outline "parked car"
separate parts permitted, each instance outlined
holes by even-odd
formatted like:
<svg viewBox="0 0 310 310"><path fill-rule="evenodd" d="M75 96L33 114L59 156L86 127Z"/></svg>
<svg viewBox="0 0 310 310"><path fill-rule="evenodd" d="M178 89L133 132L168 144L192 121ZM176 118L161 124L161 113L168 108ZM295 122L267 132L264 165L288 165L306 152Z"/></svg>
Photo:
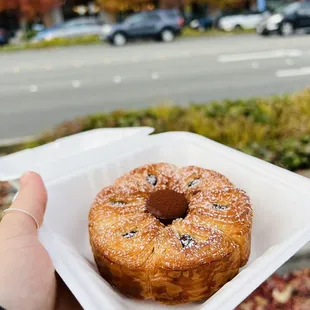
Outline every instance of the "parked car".
<svg viewBox="0 0 310 310"><path fill-rule="evenodd" d="M223 18L228 16L230 17L238 15L242 15L243 13L243 11L239 10L234 10L232 11L221 11L214 16L213 25L214 28L219 28L219 21Z"/></svg>
<svg viewBox="0 0 310 310"><path fill-rule="evenodd" d="M189 25L192 29L196 29L202 31L207 30L212 28L213 24L213 20L209 17L203 17L201 18L192 20Z"/></svg>
<svg viewBox="0 0 310 310"><path fill-rule="evenodd" d="M36 23L31 26L31 30L37 32L43 31L45 28L45 26L44 25L39 23Z"/></svg>
<svg viewBox="0 0 310 310"><path fill-rule="evenodd" d="M264 35L268 35L272 33L276 33L285 36L292 35L295 31L299 29L310 30L310 2L295 2L279 9L276 13L265 19L261 21L257 27L257 33Z"/></svg>
<svg viewBox="0 0 310 310"><path fill-rule="evenodd" d="M47 40L45 41L51 40L57 38L69 38L85 36L90 35L100 35L102 30L102 26L100 22L95 18L85 17L81 17L83 18L78 18L70 20L61 24L58 24L52 27L44 29L44 30L39 32L32 40L32 42L37 42Z"/></svg>
<svg viewBox="0 0 310 310"><path fill-rule="evenodd" d="M225 16L219 19L218 23L218 27L221 29L225 31L231 31L241 29L255 29L264 17L264 13L258 12L249 12L247 13L229 16Z"/></svg>
<svg viewBox="0 0 310 310"><path fill-rule="evenodd" d="M0 28L0 45L3 45L8 44L9 39L9 35L7 31L8 30L3 29L5 28Z"/></svg>
<svg viewBox="0 0 310 310"><path fill-rule="evenodd" d="M176 36L181 33L184 23L184 19L177 10L155 10L153 11L145 11L134 14L128 17L124 22L112 25L107 25L103 26L102 39L107 41L116 46L124 46L129 40L145 38L151 38L158 39L164 42L170 42L174 40Z"/></svg>

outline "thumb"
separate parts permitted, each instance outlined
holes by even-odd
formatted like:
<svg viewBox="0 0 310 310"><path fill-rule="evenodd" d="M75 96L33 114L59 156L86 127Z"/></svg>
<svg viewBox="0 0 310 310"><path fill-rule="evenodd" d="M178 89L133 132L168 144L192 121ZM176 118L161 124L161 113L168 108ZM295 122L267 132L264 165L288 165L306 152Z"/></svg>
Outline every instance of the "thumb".
<svg viewBox="0 0 310 310"><path fill-rule="evenodd" d="M27 211L34 216L40 226L42 225L47 201L47 193L43 182L40 176L33 172L26 172L22 177L20 181L20 190L17 197L11 207ZM28 215L17 211L5 213L5 215L2 220L1 225L3 230L14 233L14 235L22 235L30 233L35 233L37 229L35 221Z"/></svg>

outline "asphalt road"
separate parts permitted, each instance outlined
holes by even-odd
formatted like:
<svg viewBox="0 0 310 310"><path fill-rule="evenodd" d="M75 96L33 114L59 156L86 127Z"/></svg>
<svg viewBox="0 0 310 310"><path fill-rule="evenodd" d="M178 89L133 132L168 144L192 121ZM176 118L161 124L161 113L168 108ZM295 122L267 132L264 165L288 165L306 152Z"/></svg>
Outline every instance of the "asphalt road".
<svg viewBox="0 0 310 310"><path fill-rule="evenodd" d="M191 102L208 102L215 99L232 98L288 93L310 86L310 36L305 35L288 38L273 37L269 38L262 38L255 35L246 35L234 37L228 37L185 39L168 44L154 43L133 44L122 48L115 48L104 45L11 53L0 53L0 139L20 137L36 134L66 120L79 116L101 111L108 111L120 108L140 108L165 102L174 102L180 104Z"/></svg>

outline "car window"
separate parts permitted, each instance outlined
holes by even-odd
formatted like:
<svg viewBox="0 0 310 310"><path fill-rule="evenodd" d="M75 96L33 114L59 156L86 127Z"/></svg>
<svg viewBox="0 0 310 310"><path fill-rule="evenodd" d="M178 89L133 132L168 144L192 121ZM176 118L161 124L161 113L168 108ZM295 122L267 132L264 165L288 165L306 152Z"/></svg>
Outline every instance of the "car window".
<svg viewBox="0 0 310 310"><path fill-rule="evenodd" d="M96 19L88 18L90 19L84 18L80 18L82 19L76 19L66 22L64 25L65 28L77 27L84 26L93 25L97 25L98 23Z"/></svg>
<svg viewBox="0 0 310 310"><path fill-rule="evenodd" d="M87 25L96 25L99 23L95 20L86 20L84 24Z"/></svg>
<svg viewBox="0 0 310 310"><path fill-rule="evenodd" d="M299 14L302 15L306 16L310 16L310 3L303 3L300 7L298 11Z"/></svg>
<svg viewBox="0 0 310 310"><path fill-rule="evenodd" d="M261 13L257 11L248 11L250 12L246 12L245 15L258 15Z"/></svg>
<svg viewBox="0 0 310 310"><path fill-rule="evenodd" d="M130 16L124 21L129 24L133 24L138 23L144 20L145 18L145 14L137 14Z"/></svg>
<svg viewBox="0 0 310 310"><path fill-rule="evenodd" d="M167 17L171 18L172 19L177 17L178 15L179 14L175 11L167 11L166 13Z"/></svg>
<svg viewBox="0 0 310 310"><path fill-rule="evenodd" d="M71 28L84 26L86 24L83 22L75 22L77 23L73 23L71 24L66 26L66 28Z"/></svg>
<svg viewBox="0 0 310 310"><path fill-rule="evenodd" d="M75 21L70 21L64 24L64 28L68 28L75 27L83 26L85 24L85 20L73 20Z"/></svg>
<svg viewBox="0 0 310 310"><path fill-rule="evenodd" d="M278 12L279 13L286 15L290 15L296 12L300 7L300 3L292 3L292 4L285 6L279 9Z"/></svg>
<svg viewBox="0 0 310 310"><path fill-rule="evenodd" d="M151 12L149 13L147 13L146 16L147 20L150 21L156 22L160 20L161 19L157 13Z"/></svg>

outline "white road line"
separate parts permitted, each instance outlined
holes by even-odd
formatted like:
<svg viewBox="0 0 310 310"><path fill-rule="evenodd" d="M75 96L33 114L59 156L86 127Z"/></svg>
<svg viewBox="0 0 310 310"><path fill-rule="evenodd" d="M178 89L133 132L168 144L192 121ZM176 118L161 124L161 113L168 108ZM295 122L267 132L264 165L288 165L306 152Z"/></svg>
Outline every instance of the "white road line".
<svg viewBox="0 0 310 310"><path fill-rule="evenodd" d="M294 61L291 59L286 59L286 64L290 66L294 64Z"/></svg>
<svg viewBox="0 0 310 310"><path fill-rule="evenodd" d="M29 90L31 93L34 93L38 91L38 86L36 85L30 85Z"/></svg>
<svg viewBox="0 0 310 310"><path fill-rule="evenodd" d="M133 57L131 61L134 63L138 63L140 60L140 58L138 57Z"/></svg>
<svg viewBox="0 0 310 310"><path fill-rule="evenodd" d="M252 62L251 67L254 69L258 69L259 67L259 63L257 62Z"/></svg>
<svg viewBox="0 0 310 310"><path fill-rule="evenodd" d="M115 76L113 79L114 83L117 84L121 83L122 82L122 78L119 76Z"/></svg>
<svg viewBox="0 0 310 310"><path fill-rule="evenodd" d="M266 59L270 59L286 57L299 57L304 53L300 50L273 50L271 51L260 52L244 53L238 54L222 55L218 57L218 62L225 63L235 62L239 62L253 60Z"/></svg>
<svg viewBox="0 0 310 310"><path fill-rule="evenodd" d="M111 60L107 59L106 59L102 62L107 65L110 64L111 64Z"/></svg>
<svg viewBox="0 0 310 310"><path fill-rule="evenodd" d="M76 62L74 64L73 62L73 67L76 68L81 68L82 67L82 63Z"/></svg>
<svg viewBox="0 0 310 310"><path fill-rule="evenodd" d="M81 86L81 82L78 80L73 80L72 82L72 86L75 88L79 88Z"/></svg>
<svg viewBox="0 0 310 310"><path fill-rule="evenodd" d="M159 74L157 72L153 72L152 75L151 74L153 80L158 80L159 78Z"/></svg>
<svg viewBox="0 0 310 310"><path fill-rule="evenodd" d="M168 57L164 55L160 55L160 56L155 57L160 60L167 60L168 58Z"/></svg>
<svg viewBox="0 0 310 310"><path fill-rule="evenodd" d="M291 77L299 76L310 75L310 67L301 67L303 68L295 69L283 70L279 70L276 72L276 76L280 78Z"/></svg>
<svg viewBox="0 0 310 310"><path fill-rule="evenodd" d="M188 51L185 51L181 53L180 56L187 57L191 57L192 55L192 53Z"/></svg>

